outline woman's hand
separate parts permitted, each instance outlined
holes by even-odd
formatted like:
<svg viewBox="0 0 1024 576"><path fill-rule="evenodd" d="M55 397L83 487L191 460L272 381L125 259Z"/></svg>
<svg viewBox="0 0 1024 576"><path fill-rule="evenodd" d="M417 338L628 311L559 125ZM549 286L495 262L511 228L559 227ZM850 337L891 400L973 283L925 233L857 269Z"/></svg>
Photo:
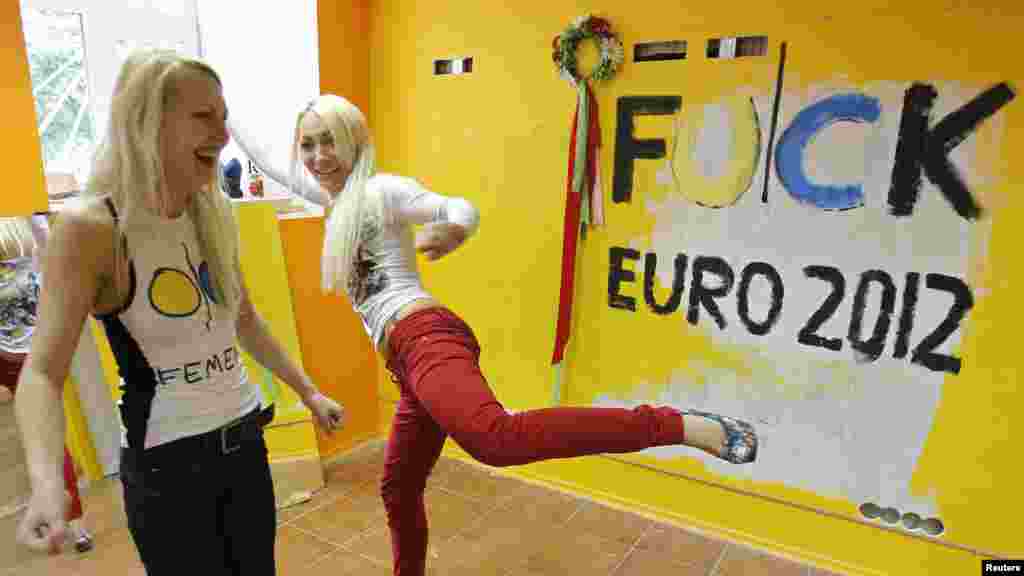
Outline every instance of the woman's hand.
<svg viewBox="0 0 1024 576"><path fill-rule="evenodd" d="M44 487L34 487L27 509L17 531L17 540L23 545L34 551L54 555L60 552L65 541L67 532L66 513L70 507L71 499L60 480L55 478Z"/></svg>
<svg viewBox="0 0 1024 576"><path fill-rule="evenodd" d="M342 427L344 420L344 409L335 401L325 396L319 392L316 392L303 402L311 412L318 426L325 432L330 434Z"/></svg>
<svg viewBox="0 0 1024 576"><path fill-rule="evenodd" d="M423 253L429 260L434 261L450 253L463 243L466 238L466 231L460 224L435 222L424 225L417 234L415 243L417 252Z"/></svg>

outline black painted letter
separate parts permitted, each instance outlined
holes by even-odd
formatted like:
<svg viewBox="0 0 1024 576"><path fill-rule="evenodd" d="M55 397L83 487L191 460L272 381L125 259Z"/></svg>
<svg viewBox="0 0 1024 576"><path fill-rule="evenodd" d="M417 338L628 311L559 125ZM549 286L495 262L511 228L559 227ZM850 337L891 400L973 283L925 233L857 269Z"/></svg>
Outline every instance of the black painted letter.
<svg viewBox="0 0 1024 576"><path fill-rule="evenodd" d="M767 334L777 321L781 313L784 291L782 280L778 272L770 264L762 262L752 262L745 267L742 273L737 295L738 316L752 335L762 335ZM758 275L763 276L771 285L771 304L765 320L761 322L756 322L749 317L749 290L752 279Z"/></svg>
<svg viewBox="0 0 1024 576"><path fill-rule="evenodd" d="M833 290L814 314L810 317L805 325L798 333L798 342L805 345L824 348L835 351L840 351L843 341L839 338L825 338L815 332L835 313L845 294L845 280L840 270L830 266L822 266L812 265L804 268L804 272L807 277L823 280L831 284Z"/></svg>
<svg viewBox="0 0 1024 576"><path fill-rule="evenodd" d="M684 288L687 263L687 256L679 253L674 260L675 266L671 294L664 305L657 304L654 293L654 282L656 277L657 257L655 253L647 253L645 258L644 295L646 302L653 312L660 315L668 315L678 309Z"/></svg>
<svg viewBox="0 0 1024 576"><path fill-rule="evenodd" d="M610 266L608 280L609 307L636 311L636 302L633 297L625 296L619 293L621 282L635 282L635 273L631 270L626 270L623 266L626 259L637 261L640 256L639 252L633 249L612 246L610 250Z"/></svg>
<svg viewBox="0 0 1024 576"><path fill-rule="evenodd" d="M889 330L895 304L896 290L891 275L881 270L870 270L862 274L860 282L855 293L848 335L851 346L872 361L876 360L882 353ZM882 285L882 294L880 311L870 338L866 340L862 339L862 328L868 290L873 282Z"/></svg>
<svg viewBox="0 0 1024 576"><path fill-rule="evenodd" d="M932 289L952 293L954 300L946 317L935 330L923 339L914 350L911 357L912 362L926 367L934 371L940 371L959 374L961 367L961 358L933 352L959 327L961 321L973 306L973 296L968 286L959 278L934 273L926 275L926 286Z"/></svg>
<svg viewBox="0 0 1024 576"><path fill-rule="evenodd" d="M906 284L904 289L902 310L895 344L893 357L897 359L905 358L908 352L910 335L912 332L920 281L920 274L916 272L911 272L906 275Z"/></svg>
<svg viewBox="0 0 1024 576"><path fill-rule="evenodd" d="M699 306L702 305L713 318L720 329L725 329L726 322L714 299L723 297L728 294L734 284L734 272L724 259L717 257L700 256L694 259L687 321L692 325L696 325L699 317ZM704 272L709 272L719 277L722 285L715 287L706 286L703 281Z"/></svg>
<svg viewBox="0 0 1024 576"><path fill-rule="evenodd" d="M665 158L666 146L664 139L652 139L636 140L633 136L633 117L641 115L672 115L681 108L681 96L628 96L619 98L617 104L617 121L613 183L613 203L630 202L633 183L633 161L638 158L649 159Z"/></svg>
<svg viewBox="0 0 1024 576"><path fill-rule="evenodd" d="M922 181L922 171L937 186L959 215L968 220L976 219L982 213L970 191L948 157L949 153L977 128L983 121L997 112L1015 97L1013 89L1007 83L1001 83L982 93L966 104L945 117L929 129L928 118L938 94L934 87L926 84L914 84L906 91L888 201L891 213L897 216L910 216L918 198Z"/></svg>

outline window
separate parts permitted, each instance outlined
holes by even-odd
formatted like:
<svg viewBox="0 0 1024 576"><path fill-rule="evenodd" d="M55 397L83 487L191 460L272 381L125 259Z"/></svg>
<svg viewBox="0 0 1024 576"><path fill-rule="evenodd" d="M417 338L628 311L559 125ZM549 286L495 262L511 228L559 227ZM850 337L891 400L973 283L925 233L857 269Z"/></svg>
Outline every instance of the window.
<svg viewBox="0 0 1024 576"><path fill-rule="evenodd" d="M745 37L712 38L707 41L707 57L711 59L728 59L767 55L767 36L749 36Z"/></svg>
<svg viewBox="0 0 1024 576"><path fill-rule="evenodd" d="M90 111L90 90L86 64L84 35L82 14L74 11L60 11L34 8L22 5L22 16L40 139L48 187L52 197L60 197L77 191L78 183L85 182L95 141L94 123Z"/></svg>

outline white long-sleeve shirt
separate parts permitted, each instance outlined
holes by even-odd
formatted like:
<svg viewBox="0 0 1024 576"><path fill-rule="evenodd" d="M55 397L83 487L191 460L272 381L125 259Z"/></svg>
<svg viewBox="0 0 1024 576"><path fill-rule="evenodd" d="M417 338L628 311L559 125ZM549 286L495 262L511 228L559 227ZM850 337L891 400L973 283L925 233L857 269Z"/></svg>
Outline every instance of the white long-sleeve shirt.
<svg viewBox="0 0 1024 576"><path fill-rule="evenodd" d="M413 235L413 225L442 222L458 224L465 229L467 238L476 232L479 224L479 211L465 199L445 196L429 191L414 179L390 174L377 174L368 179L366 194L379 195L384 220L375 226L365 226L362 231L363 236L353 266L348 295L355 310L360 316L369 337L378 350L382 343L385 327L398 311L411 302L432 297L423 287L417 264ZM253 147L252 143L239 138L237 127L231 126L235 141L268 178L276 180L294 193L322 205L328 205L328 197L313 177L304 168L302 182L293 187L289 181L286 162L272 162L265 150Z"/></svg>
<svg viewBox="0 0 1024 576"><path fill-rule="evenodd" d="M352 273L349 296L375 346L381 346L385 326L401 308L418 299L431 298L423 287L417 265L412 229L413 225L437 222L449 222L461 225L469 237L478 227L478 212L469 202L461 198L446 197L427 190L413 179L385 174L378 174L369 179L367 194L379 194L382 203L383 221L378 229L362 229L367 234L361 242Z"/></svg>

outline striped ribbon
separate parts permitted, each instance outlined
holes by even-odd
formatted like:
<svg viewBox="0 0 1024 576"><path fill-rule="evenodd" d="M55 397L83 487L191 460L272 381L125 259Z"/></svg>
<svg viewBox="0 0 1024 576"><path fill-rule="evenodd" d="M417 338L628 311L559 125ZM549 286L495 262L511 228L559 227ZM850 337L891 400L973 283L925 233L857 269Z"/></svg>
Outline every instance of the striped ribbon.
<svg viewBox="0 0 1024 576"><path fill-rule="evenodd" d="M585 237L586 227L603 224L602 200L600 190L597 151L600 145L597 103L592 91L586 81L577 83L577 105L571 129L570 147L563 240L562 270L558 317L552 363L555 369L553 399L556 404L561 401L561 365L570 335L571 318L574 291L577 244L580 233Z"/></svg>

